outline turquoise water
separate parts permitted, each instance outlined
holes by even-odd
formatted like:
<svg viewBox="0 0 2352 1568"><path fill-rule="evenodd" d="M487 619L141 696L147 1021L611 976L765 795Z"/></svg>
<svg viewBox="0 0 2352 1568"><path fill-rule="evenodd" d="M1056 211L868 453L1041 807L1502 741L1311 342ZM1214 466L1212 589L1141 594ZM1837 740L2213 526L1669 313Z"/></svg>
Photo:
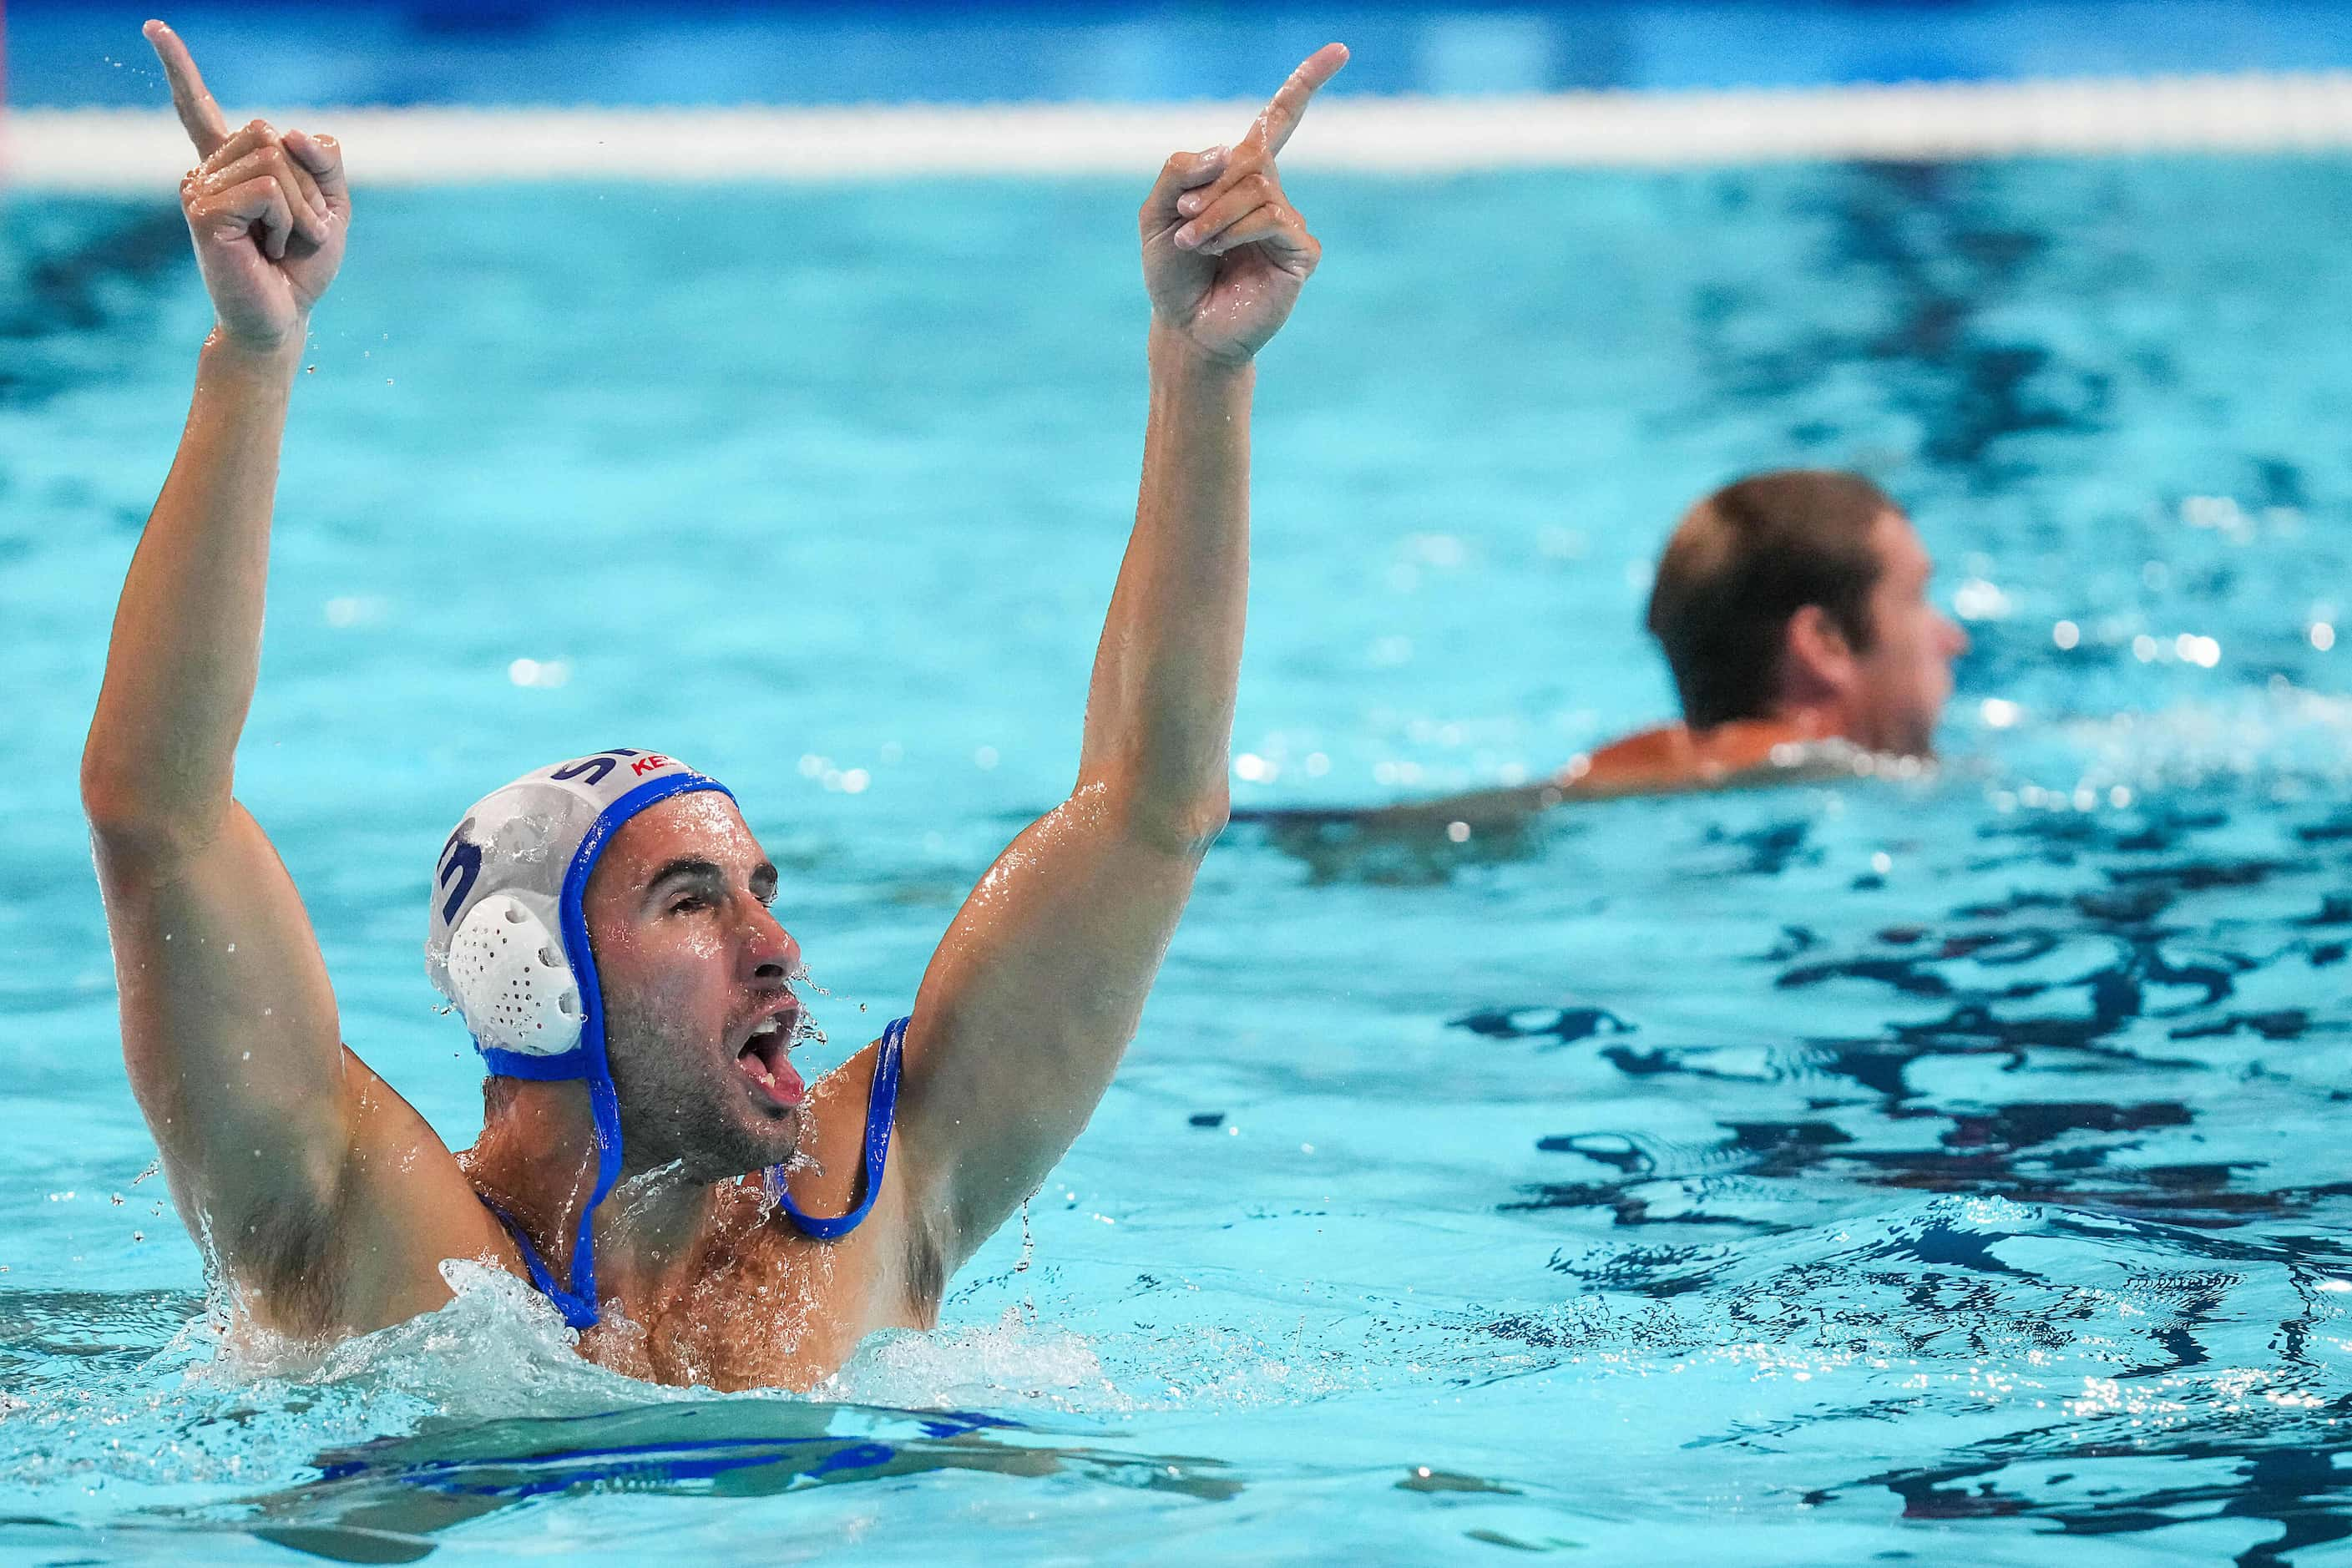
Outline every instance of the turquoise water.
<svg viewBox="0 0 2352 1568"><path fill-rule="evenodd" d="M1646 561L1690 496L1739 469L1798 460L1865 466L1911 503L1972 634L1937 776L1566 811L1521 843L1351 852L1238 825L1213 856L1133 1054L1091 1128L1029 1209L955 1284L940 1331L873 1341L818 1399L707 1396L624 1383L589 1367L501 1280L302 1373L215 1364L197 1255L172 1215L127 1087L72 775L121 574L174 440L205 310L169 205L13 200L0 213L0 662L13 756L0 774L0 1552L29 1561L365 1559L526 1552L633 1558L1508 1560L1516 1548L1601 1560L2326 1563L2352 1552L2352 1186L2341 1167L2352 846L2344 647L2319 647L2352 597L2352 163L2315 158L1294 182L1328 258L1262 381L1254 618L1236 736L1244 807L1358 804L1531 774L1666 709L1667 685L1635 633ZM779 864L837 1055L896 1016L956 902L1009 834L1068 784L1087 663L1131 510L1144 391L1129 187L1095 184L365 193L289 437L267 658L240 782L308 895L354 1046L458 1142L479 1116L471 1054L419 973L427 869L455 810L488 784L586 744L657 744L732 781Z"/></svg>

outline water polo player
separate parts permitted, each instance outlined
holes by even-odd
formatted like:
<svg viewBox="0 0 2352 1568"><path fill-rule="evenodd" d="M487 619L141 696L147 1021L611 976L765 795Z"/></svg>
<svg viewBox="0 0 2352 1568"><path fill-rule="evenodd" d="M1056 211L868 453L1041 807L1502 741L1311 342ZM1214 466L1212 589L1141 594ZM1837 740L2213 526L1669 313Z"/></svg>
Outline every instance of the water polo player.
<svg viewBox="0 0 2352 1568"><path fill-rule="evenodd" d="M1570 765L1555 782L1564 793L1627 794L1746 783L1805 767L1809 752L1840 766L1855 752L1895 758L1931 756L1936 728L1953 689L1952 664L1969 645L1965 634L1926 596L1934 563L1902 507L1865 477L1836 470L1784 470L1748 476L1704 497L1681 520L1658 562L1645 620L1674 675L1684 719L1613 742Z"/></svg>
<svg viewBox="0 0 2352 1568"><path fill-rule="evenodd" d="M1857 763L1932 756L1935 731L1953 689L1953 663L1969 647L1965 634L1927 598L1933 562L1900 505L1864 476L1834 470L1784 470L1748 476L1705 497L1680 520L1657 564L1645 622L1665 655L1683 707L1683 721L1653 727L1594 750L1544 781L1370 809L1261 809L1242 815L1268 827L1272 842L1331 876L1392 862L1377 858L1401 847L1430 861L1475 839L1478 852L1517 853L1537 814L1570 801L1790 782L1851 772Z"/></svg>
<svg viewBox="0 0 2352 1568"><path fill-rule="evenodd" d="M771 910L777 875L724 787L646 747L596 750L527 774L467 811L432 867L427 969L468 1026L491 1074L479 1141L457 1154L342 1042L333 991L297 891L261 829L232 795L234 752L255 685L278 451L310 313L340 265L352 209L338 147L324 136L225 123L179 39L148 24L201 164L182 184L183 206L215 314L179 451L129 570L82 773L116 960L127 1063L183 1214L220 1269L240 1323L311 1341L370 1332L450 1300L445 1259L486 1259L536 1285L580 1332L583 1353L637 1376L730 1386L812 1384L874 1329L933 1323L949 1275L1034 1189L1083 1127L1120 1060L1205 850L1225 819L1227 752L1244 607L1252 358L1286 321L1319 249L1280 189L1273 159L1346 52L1333 45L1305 62L1234 146L1170 158L1140 212L1151 386L1139 508L1097 653L1074 792L1012 844L960 911L923 976L908 1019L805 1090L792 1066L799 948Z"/></svg>

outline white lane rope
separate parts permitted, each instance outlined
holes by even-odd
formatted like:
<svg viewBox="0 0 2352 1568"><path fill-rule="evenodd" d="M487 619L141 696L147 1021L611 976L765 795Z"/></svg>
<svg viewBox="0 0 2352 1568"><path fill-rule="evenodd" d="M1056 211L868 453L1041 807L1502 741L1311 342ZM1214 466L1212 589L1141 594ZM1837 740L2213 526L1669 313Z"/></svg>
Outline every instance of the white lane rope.
<svg viewBox="0 0 2352 1568"><path fill-rule="evenodd" d="M1394 174L1540 167L1696 165L1828 159L1937 160L2170 152L2247 153L2352 149L2352 71L1693 92L1603 92L1488 99L1337 97L1316 106L1314 135L1299 140L1285 166ZM838 109L315 109L266 110L276 124L333 132L346 142L354 181L380 184L468 184L518 180L610 180L813 182L923 176L1038 176L1148 174L1171 150L1213 143L1256 110L1254 102L1144 105L880 106ZM0 187L99 193L167 191L188 162L184 139L167 108L150 110L21 110L0 116Z"/></svg>

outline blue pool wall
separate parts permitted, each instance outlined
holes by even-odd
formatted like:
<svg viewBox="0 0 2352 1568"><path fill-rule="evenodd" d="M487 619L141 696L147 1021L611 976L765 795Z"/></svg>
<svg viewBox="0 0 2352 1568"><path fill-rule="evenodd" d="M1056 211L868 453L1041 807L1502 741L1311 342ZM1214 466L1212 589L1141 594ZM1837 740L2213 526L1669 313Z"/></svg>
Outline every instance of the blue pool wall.
<svg viewBox="0 0 2352 1568"><path fill-rule="evenodd" d="M1977 4L1598 4L1517 5L1109 4L1045 5L581 5L545 0L414 0L408 4L314 4L152 0L200 49L223 93L247 102L486 106L812 106L877 102L1153 101L1256 95L1315 44L1340 37L1357 51L1338 91L1457 96L1591 89L1663 89L2352 68L2352 4L2321 0L2011 0ZM163 87L138 36L139 6L84 0L19 0L5 6L7 100L19 107L139 106L162 102Z"/></svg>

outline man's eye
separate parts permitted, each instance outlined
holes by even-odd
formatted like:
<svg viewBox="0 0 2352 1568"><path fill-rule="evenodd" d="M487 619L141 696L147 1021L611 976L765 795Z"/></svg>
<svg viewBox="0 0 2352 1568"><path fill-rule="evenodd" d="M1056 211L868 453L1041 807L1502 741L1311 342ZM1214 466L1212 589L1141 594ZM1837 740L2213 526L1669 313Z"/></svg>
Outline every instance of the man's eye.
<svg viewBox="0 0 2352 1568"><path fill-rule="evenodd" d="M709 907L708 900L697 895L686 895L676 900L669 909L671 913L691 912Z"/></svg>

